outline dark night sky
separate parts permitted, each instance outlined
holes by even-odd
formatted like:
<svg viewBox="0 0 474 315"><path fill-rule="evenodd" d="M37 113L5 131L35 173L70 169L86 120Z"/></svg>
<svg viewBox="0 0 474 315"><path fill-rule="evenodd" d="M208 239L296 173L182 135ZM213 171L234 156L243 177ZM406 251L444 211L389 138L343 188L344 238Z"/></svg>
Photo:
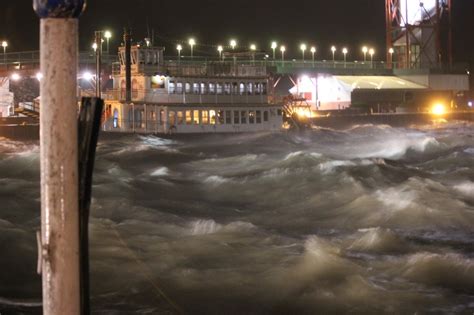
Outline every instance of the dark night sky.
<svg viewBox="0 0 474 315"><path fill-rule="evenodd" d="M261 47L268 48L270 41L275 40L287 46L289 55L299 56L299 43L317 44L319 59L330 58L329 45L346 46L350 49L349 59L360 59L360 48L363 44L372 45L377 48L379 58L384 58L382 54L385 44L385 27L384 0L301 0L297 1L245 0L230 1L214 0L182 1L140 0L129 1L119 0L89 0L87 9L81 20L81 49L90 49L94 30L103 29L110 29L115 33L111 43L112 47L119 45L123 26L129 24L134 29L134 40L140 40L147 36L147 24L156 31L156 44L165 46L174 53L175 41L184 40L193 35L199 43L226 45L231 37L237 38L240 44L247 46L250 42L256 42ZM38 20L32 9L32 0L0 0L0 39L7 38L10 43L9 51L38 50ZM469 61L474 64L474 18L474 0L454 0L454 43L455 61Z"/></svg>

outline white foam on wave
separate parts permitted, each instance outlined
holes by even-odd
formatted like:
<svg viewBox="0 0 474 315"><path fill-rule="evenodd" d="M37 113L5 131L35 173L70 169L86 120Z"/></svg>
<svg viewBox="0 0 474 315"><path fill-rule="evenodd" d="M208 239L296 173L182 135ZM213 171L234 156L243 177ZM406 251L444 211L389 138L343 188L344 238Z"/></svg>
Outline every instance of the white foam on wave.
<svg viewBox="0 0 474 315"><path fill-rule="evenodd" d="M418 196L416 192L404 189L392 188L384 190L379 190L375 192L375 195L378 201L379 201L388 207L392 210L400 211L405 209L413 205Z"/></svg>
<svg viewBox="0 0 474 315"><path fill-rule="evenodd" d="M474 197L474 182L468 181L466 181L454 186L454 189L463 194L467 196Z"/></svg>
<svg viewBox="0 0 474 315"><path fill-rule="evenodd" d="M213 176L209 176L203 180L207 184L208 184L216 186L230 182L230 179L228 179L218 175L211 175Z"/></svg>
<svg viewBox="0 0 474 315"><path fill-rule="evenodd" d="M154 177L161 177L169 175L169 169L166 167L161 167L151 172L151 174L150 175Z"/></svg>
<svg viewBox="0 0 474 315"><path fill-rule="evenodd" d="M238 232L249 231L255 229L255 226L251 223L239 221L233 222L226 225L220 224L215 221L211 219L207 220L202 220L191 221L190 228L191 235L197 236L202 235L207 235L214 234L220 232Z"/></svg>
<svg viewBox="0 0 474 315"><path fill-rule="evenodd" d="M408 250L408 245L391 230L378 227L377 228L361 229L357 232L359 232L358 238L350 245L349 250L383 253L402 252Z"/></svg>

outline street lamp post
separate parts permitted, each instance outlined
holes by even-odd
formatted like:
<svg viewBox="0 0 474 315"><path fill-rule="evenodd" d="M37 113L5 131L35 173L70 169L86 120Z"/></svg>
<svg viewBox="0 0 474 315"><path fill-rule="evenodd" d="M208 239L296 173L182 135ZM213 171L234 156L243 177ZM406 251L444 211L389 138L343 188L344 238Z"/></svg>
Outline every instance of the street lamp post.
<svg viewBox="0 0 474 315"><path fill-rule="evenodd" d="M273 60L275 60L276 56L276 52L275 54L276 49L278 46L277 42L272 42L271 47L273 51Z"/></svg>
<svg viewBox="0 0 474 315"><path fill-rule="evenodd" d="M346 67L347 57L346 59L348 51L348 50L347 48L343 48L342 53L343 51L344 59L344 67Z"/></svg>
<svg viewBox="0 0 474 315"><path fill-rule="evenodd" d="M392 48L389 49L389 54L390 58L389 63L390 68L393 68L393 59L394 49Z"/></svg>
<svg viewBox="0 0 474 315"><path fill-rule="evenodd" d="M5 69L8 69L6 62L6 49L8 46L8 42L4 40L1 44L3 48L3 62L5 66Z"/></svg>
<svg viewBox="0 0 474 315"><path fill-rule="evenodd" d="M221 45L220 44L217 48L217 50L219 54L219 60L222 61L223 46Z"/></svg>
<svg viewBox="0 0 474 315"><path fill-rule="evenodd" d="M281 51L282 65L283 67L284 65L284 56L286 51L286 47L285 46L281 46L280 51Z"/></svg>
<svg viewBox="0 0 474 315"><path fill-rule="evenodd" d="M251 52L252 50L252 63L255 63L255 52L257 48L255 44L251 44L250 47Z"/></svg>
<svg viewBox="0 0 474 315"><path fill-rule="evenodd" d="M371 58L371 65L372 69L374 65L373 62L373 57L375 53L375 51L372 47L369 51L369 54Z"/></svg>
<svg viewBox="0 0 474 315"><path fill-rule="evenodd" d="M331 48L332 54L333 62L335 65L335 54L336 50L337 50L335 46L332 46Z"/></svg>
<svg viewBox="0 0 474 315"><path fill-rule="evenodd" d="M312 60L313 66L314 68L315 60L316 47L312 46L310 50L312 54Z"/></svg>
<svg viewBox="0 0 474 315"><path fill-rule="evenodd" d="M234 51L236 46L237 46L237 41L233 39L231 40L230 41L230 45L233 51ZM236 57L234 52L233 54L233 58L234 66L236 65Z"/></svg>
<svg viewBox="0 0 474 315"><path fill-rule="evenodd" d="M302 60L304 64L305 61L305 52L307 48L306 44L302 44L300 45L300 49L302 52Z"/></svg>
<svg viewBox="0 0 474 315"><path fill-rule="evenodd" d="M367 55L368 49L365 45L362 49L362 50L364 57L364 64L367 60Z"/></svg>
<svg viewBox="0 0 474 315"><path fill-rule="evenodd" d="M111 32L107 30L107 31L104 32L104 36L106 39L107 54L109 54L110 53L109 48L109 41L112 36Z"/></svg>
<svg viewBox="0 0 474 315"><path fill-rule="evenodd" d="M194 57L193 51L193 47L194 47L196 43L194 38L190 38L188 42L189 46L190 44L191 55L191 59L195 58Z"/></svg>

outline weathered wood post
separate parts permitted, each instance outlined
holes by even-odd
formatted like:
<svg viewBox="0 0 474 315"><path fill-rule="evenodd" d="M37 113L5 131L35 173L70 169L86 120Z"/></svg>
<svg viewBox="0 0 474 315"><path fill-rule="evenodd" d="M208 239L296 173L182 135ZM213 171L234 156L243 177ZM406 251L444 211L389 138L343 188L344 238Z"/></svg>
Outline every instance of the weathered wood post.
<svg viewBox="0 0 474 315"><path fill-rule="evenodd" d="M42 222L41 233L41 261L43 296L43 312L47 315L80 314L79 242L78 201L78 135L77 120L78 106L76 93L78 57L78 18L85 7L86 0L33 0L33 7L40 19L40 60L43 77L40 84L41 103L40 110L41 197L42 208L41 213Z"/></svg>

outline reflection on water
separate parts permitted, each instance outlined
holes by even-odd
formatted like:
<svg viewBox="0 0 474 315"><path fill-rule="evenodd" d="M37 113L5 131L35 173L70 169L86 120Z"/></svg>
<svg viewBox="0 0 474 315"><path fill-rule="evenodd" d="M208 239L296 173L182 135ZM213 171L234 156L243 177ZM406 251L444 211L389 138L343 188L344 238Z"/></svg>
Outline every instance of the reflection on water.
<svg viewBox="0 0 474 315"><path fill-rule="evenodd" d="M205 314L328 313L472 313L474 309L474 152L474 124L457 124L398 129L385 126L358 126L346 131L316 130L303 134L275 134L208 136L167 140L149 136L128 136L103 139L100 143L95 177L91 233L93 307L99 313L134 312L144 314L185 312ZM0 145L0 250L0 310L40 312L40 278L35 275L36 254L34 232L40 225L38 145L1 140Z"/></svg>

